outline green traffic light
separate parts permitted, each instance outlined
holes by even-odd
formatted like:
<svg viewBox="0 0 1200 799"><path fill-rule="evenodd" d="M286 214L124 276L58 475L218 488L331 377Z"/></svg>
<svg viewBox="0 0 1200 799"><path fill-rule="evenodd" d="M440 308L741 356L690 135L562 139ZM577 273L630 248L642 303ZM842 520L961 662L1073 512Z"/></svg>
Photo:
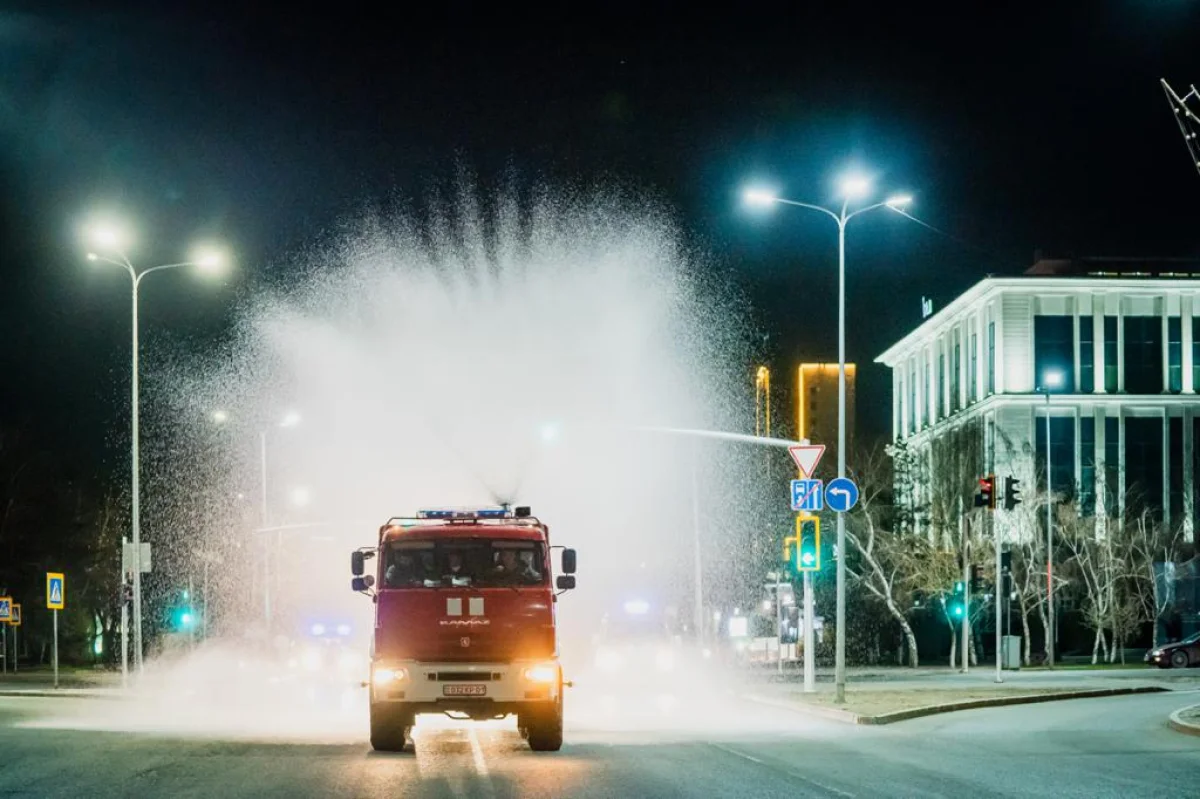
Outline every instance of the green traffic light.
<svg viewBox="0 0 1200 799"><path fill-rule="evenodd" d="M964 615L964 607L960 604L956 604L951 607L953 617L960 618Z"/></svg>

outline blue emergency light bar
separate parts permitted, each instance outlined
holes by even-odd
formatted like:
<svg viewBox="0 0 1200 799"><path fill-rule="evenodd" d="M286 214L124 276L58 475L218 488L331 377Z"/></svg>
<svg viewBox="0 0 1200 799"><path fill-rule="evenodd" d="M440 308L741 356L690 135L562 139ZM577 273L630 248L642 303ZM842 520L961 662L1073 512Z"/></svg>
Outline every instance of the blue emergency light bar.
<svg viewBox="0 0 1200 799"><path fill-rule="evenodd" d="M491 509L464 510L452 509L434 509L418 510L417 519L478 519L501 518L513 518L512 512L502 508L495 508Z"/></svg>

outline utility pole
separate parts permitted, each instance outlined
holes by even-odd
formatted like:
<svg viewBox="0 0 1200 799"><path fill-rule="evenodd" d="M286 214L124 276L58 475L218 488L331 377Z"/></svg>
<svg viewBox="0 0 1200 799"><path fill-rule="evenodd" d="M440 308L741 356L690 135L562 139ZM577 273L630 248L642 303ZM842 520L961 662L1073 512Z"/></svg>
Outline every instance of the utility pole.
<svg viewBox="0 0 1200 799"><path fill-rule="evenodd" d="M969 651L970 597L970 564L966 517L963 499L960 494L959 501L960 535L962 556L963 574L963 613L961 626L962 664L962 673L967 673L969 668Z"/></svg>

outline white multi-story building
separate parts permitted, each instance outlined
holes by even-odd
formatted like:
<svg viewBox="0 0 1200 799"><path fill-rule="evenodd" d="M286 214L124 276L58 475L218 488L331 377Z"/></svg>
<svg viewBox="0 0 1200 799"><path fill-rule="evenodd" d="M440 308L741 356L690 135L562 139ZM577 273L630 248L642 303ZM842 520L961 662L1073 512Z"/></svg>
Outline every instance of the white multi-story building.
<svg viewBox="0 0 1200 799"><path fill-rule="evenodd" d="M1176 264L1091 260L1079 262L1041 261L1021 277L984 279L937 312L875 360L893 369L893 438L920 452L943 432L966 421L983 421L984 443L980 472L1020 476L1029 495L1044 487L1047 413L1050 418L1050 478L1056 495L1074 497L1082 515L1108 519L1126 513L1136 501L1167 523L1182 525L1185 541L1195 541L1200 443L1200 273Z"/></svg>

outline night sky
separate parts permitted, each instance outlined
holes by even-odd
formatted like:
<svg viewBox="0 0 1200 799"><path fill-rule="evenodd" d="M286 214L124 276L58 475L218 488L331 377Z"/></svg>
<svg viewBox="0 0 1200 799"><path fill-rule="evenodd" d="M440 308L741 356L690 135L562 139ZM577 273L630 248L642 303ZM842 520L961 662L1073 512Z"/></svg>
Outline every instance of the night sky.
<svg viewBox="0 0 1200 799"><path fill-rule="evenodd" d="M54 11L0 12L0 424L29 426L49 445L89 462L123 467L117 447L127 431L128 279L88 267L76 230L87 211L116 208L136 223L142 264L174 259L196 237L219 236L237 253L237 274L218 289L181 274L146 282L142 336L200 347L228 330L240 297L262 280L286 280L289 258L374 201L399 195L416 199L466 166L486 185L510 167L528 179L620 181L669 203L686 234L742 285L776 368L836 357L836 228L818 215L783 209L768 217L747 215L737 196L747 181L769 181L792 199L832 203L835 176L854 165L874 176L881 194L903 189L917 198L912 212L953 239L884 213L856 221L849 234L849 358L866 364L919 320L922 294L941 304L989 273L1015 274L1030 266L1036 248L1053 255L1200 255L1200 183L1157 81L1164 76L1178 89L1200 80L1200 4L1191 0L1096 2L1056 12L959 3L950 14L922 10L926 4L839 4L837 9L772 11L740 5L715 16L610 5L601 13L572 3L549 15L520 12L493 18L462 4L440 4L436 13L393 5L387 15L351 20L336 6L295 6L268 16L206 4L203 11ZM862 373L859 429L882 434L888 426L887 375L872 366Z"/></svg>

